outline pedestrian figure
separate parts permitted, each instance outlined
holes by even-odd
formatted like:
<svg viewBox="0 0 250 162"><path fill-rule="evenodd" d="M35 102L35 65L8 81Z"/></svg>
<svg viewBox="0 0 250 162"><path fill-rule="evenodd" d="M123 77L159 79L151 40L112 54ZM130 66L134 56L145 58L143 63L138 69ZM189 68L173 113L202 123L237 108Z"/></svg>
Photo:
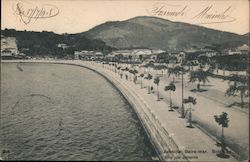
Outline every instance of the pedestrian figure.
<svg viewBox="0 0 250 162"><path fill-rule="evenodd" d="M153 88L154 89L152 85L151 87L151 92L153 92Z"/></svg>
<svg viewBox="0 0 250 162"><path fill-rule="evenodd" d="M134 82L136 85L137 77L138 76L135 76L134 78Z"/></svg>
<svg viewBox="0 0 250 162"><path fill-rule="evenodd" d="M200 91L200 83L198 83L197 86L198 91Z"/></svg>

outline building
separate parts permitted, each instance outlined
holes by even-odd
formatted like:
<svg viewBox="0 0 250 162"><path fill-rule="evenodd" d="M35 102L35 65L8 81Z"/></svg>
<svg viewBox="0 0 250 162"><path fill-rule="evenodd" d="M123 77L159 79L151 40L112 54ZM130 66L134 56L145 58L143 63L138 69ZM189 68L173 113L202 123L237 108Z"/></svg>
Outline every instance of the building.
<svg viewBox="0 0 250 162"><path fill-rule="evenodd" d="M14 37L4 37L2 34L1 37L1 58L4 59L11 59L17 56L19 53L16 42L16 38Z"/></svg>
<svg viewBox="0 0 250 162"><path fill-rule="evenodd" d="M57 43L57 47L64 49L69 48L69 46L68 45L63 43L59 43L58 45Z"/></svg>
<svg viewBox="0 0 250 162"><path fill-rule="evenodd" d="M176 55L177 61L177 62L182 63L185 58L186 54L185 52L180 52Z"/></svg>
<svg viewBox="0 0 250 162"><path fill-rule="evenodd" d="M249 54L249 46L245 44L236 48L224 50L223 53L225 55L235 55L240 54L238 55L245 54Z"/></svg>
<svg viewBox="0 0 250 162"><path fill-rule="evenodd" d="M249 46L245 44L243 45L238 47L237 50L241 52L241 54L249 54Z"/></svg>
<svg viewBox="0 0 250 162"><path fill-rule="evenodd" d="M110 54L106 55L105 59L106 58L107 60L114 61L116 60L116 56L119 56L117 55L112 54L114 53L108 53Z"/></svg>
<svg viewBox="0 0 250 162"><path fill-rule="evenodd" d="M201 52L200 56L212 57L218 55L218 52L212 49L206 48L202 49L199 51Z"/></svg>
<svg viewBox="0 0 250 162"><path fill-rule="evenodd" d="M1 56L4 57L13 57L14 55L11 50L7 49L3 49L5 50L1 51Z"/></svg>
<svg viewBox="0 0 250 162"><path fill-rule="evenodd" d="M6 49L11 51L14 55L17 55L18 54L18 50L16 42L16 38L14 37L7 37L1 36L1 53Z"/></svg>
<svg viewBox="0 0 250 162"><path fill-rule="evenodd" d="M123 59L127 59L131 56L132 57L133 56L132 51L133 50L115 50L117 51L112 51L110 56L115 56L122 55Z"/></svg>
<svg viewBox="0 0 250 162"><path fill-rule="evenodd" d="M228 51L228 55L233 55L240 54L238 55L242 54L242 52L236 49L229 49Z"/></svg>
<svg viewBox="0 0 250 162"><path fill-rule="evenodd" d="M83 50L81 51L75 51L74 54L74 58L77 59L94 59L103 58L104 56L102 52L94 51Z"/></svg>

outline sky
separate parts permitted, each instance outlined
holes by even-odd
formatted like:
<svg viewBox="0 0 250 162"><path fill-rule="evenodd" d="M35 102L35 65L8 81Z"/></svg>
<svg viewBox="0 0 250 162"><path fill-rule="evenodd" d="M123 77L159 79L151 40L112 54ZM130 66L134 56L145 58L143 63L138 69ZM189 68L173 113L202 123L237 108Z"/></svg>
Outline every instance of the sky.
<svg viewBox="0 0 250 162"><path fill-rule="evenodd" d="M153 16L174 21L183 22L193 24L224 31L240 34L244 34L249 32L249 4L248 0L219 0L215 1L195 0L191 1L183 0L179 0L175 1L171 0L160 1L154 0L106 0L102 1L94 0L43 0L42 2L37 0L1 0L1 29L12 28L19 30L38 31L52 31L59 34L66 33L78 33L86 31L98 25L108 21L123 21L138 16Z"/></svg>

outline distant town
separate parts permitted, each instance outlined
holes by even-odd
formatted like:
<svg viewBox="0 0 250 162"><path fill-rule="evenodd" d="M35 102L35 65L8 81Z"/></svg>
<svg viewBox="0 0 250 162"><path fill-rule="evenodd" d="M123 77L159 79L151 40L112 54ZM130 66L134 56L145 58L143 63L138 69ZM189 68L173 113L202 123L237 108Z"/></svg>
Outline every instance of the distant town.
<svg viewBox="0 0 250 162"><path fill-rule="evenodd" d="M109 61L125 63L137 63L141 64L154 63L168 63L179 64L188 63L194 66L202 66L212 64L218 66L216 68L232 71L238 71L247 70L247 61L249 57L249 45L245 44L232 48L229 48L220 50L213 46L199 47L194 46L184 50L176 49L169 50L161 49L138 48L132 49L113 49L107 52L107 51L104 52L100 50L79 50L73 51L73 54L64 55L64 57L60 57L46 54L29 55L28 53L30 49L28 48L18 48L17 41L15 37L7 37L1 34L1 59L5 60L6 59L60 59L90 60L95 61ZM59 43L55 45L58 48L66 51L72 47L68 44L63 43ZM39 43L37 46L39 49Z"/></svg>

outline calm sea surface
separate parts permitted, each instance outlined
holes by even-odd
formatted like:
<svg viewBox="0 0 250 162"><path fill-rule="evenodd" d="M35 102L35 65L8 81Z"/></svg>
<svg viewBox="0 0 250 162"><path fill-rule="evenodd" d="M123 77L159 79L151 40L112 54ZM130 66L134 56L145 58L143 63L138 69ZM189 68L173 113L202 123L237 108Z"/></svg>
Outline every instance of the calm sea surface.
<svg viewBox="0 0 250 162"><path fill-rule="evenodd" d="M151 160L155 153L138 120L132 109L116 89L102 77L91 71L81 67L66 65L45 64L37 63L2 63L1 72L1 108L0 147L10 150L10 159L13 160L131 160L135 161L140 160Z"/></svg>

